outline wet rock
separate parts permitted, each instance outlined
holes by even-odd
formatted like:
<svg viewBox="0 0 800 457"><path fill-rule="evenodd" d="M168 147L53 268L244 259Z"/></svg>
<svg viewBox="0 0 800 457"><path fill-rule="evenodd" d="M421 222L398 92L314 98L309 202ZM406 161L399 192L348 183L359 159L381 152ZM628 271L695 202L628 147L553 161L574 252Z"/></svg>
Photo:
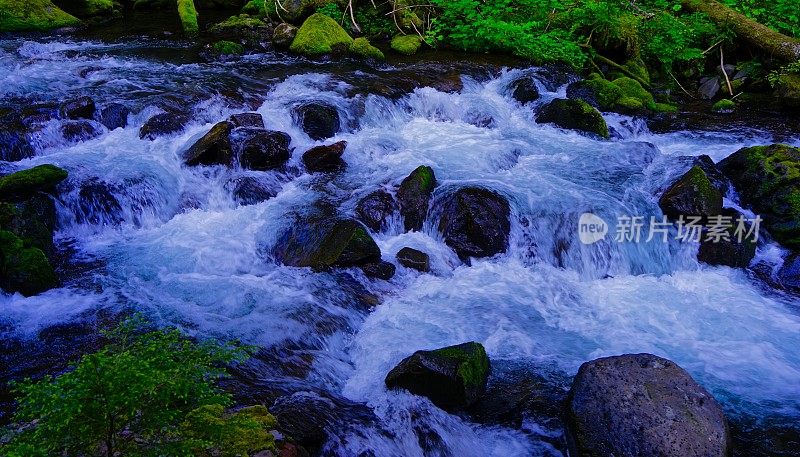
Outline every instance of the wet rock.
<svg viewBox="0 0 800 457"><path fill-rule="evenodd" d="M371 193L359 201L356 208L356 214L358 219L373 231L378 232L386 228L387 223L392 214L397 210L397 205L392 195L382 190L378 190Z"/></svg>
<svg viewBox="0 0 800 457"><path fill-rule="evenodd" d="M332 220L328 217L321 217L317 219L301 220L295 223L279 240L274 249L273 254L277 260L287 266L304 267L310 267L316 270L323 270L333 267L348 267L380 262L381 256L380 249L370 235L365 227L355 220L347 219Z"/></svg>
<svg viewBox="0 0 800 457"><path fill-rule="evenodd" d="M378 422L378 418L374 414L369 407L345 399L326 392L298 392L291 395L279 398L270 409L271 413L275 416L278 422L278 428L288 436L296 443L307 448L314 453L320 449L331 436L340 436L349 430L366 428Z"/></svg>
<svg viewBox="0 0 800 457"><path fill-rule="evenodd" d="M333 173L344 169L347 164L341 157L345 150L347 145L347 141L341 141L334 144L314 147L304 153L302 159L307 170L312 173L318 172L327 173Z"/></svg>
<svg viewBox="0 0 800 457"><path fill-rule="evenodd" d="M688 373L671 361L647 353L597 359L583 364L573 382L567 401L565 417L570 455L663 456L728 456L730 451L729 445L730 439L727 423L721 407L705 389L694 381Z"/></svg>
<svg viewBox="0 0 800 457"><path fill-rule="evenodd" d="M428 254L409 247L404 247L397 253L396 257L399 263L404 266L413 269L423 272L430 272L430 259Z"/></svg>
<svg viewBox="0 0 800 457"><path fill-rule="evenodd" d="M23 240L28 245L42 250L48 258L52 258L55 251L53 236L56 226L56 209L52 196L42 193L37 193L26 200L18 203L0 203L0 229L10 231Z"/></svg>
<svg viewBox="0 0 800 457"><path fill-rule="evenodd" d="M298 31L290 46L290 51L294 53L304 55L308 57L317 57L328 54L345 54L353 40L337 21L326 15L319 13L315 13L305 20Z"/></svg>
<svg viewBox="0 0 800 457"><path fill-rule="evenodd" d="M719 167L735 186L743 203L761 215L764 221L763 225L777 241L792 249L800 249L800 171L800 149L784 145L771 145L754 147L741 149L719 163Z"/></svg>
<svg viewBox="0 0 800 457"><path fill-rule="evenodd" d="M367 37L359 37L352 42L348 49L349 54L352 56L358 56L366 59L385 60L385 56L381 50L371 44Z"/></svg>
<svg viewBox="0 0 800 457"><path fill-rule="evenodd" d="M263 129L265 126L263 117L261 114L254 112L249 112L245 113L241 113L232 115L229 120L235 128L244 127L250 127Z"/></svg>
<svg viewBox="0 0 800 457"><path fill-rule="evenodd" d="M778 278L781 285L789 289L800 291L800 255L792 255L786 259L778 274Z"/></svg>
<svg viewBox="0 0 800 457"><path fill-rule="evenodd" d="M48 192L53 191L58 184L67 178L68 174L67 171L53 165L45 164L0 177L0 201L22 201L30 198L40 192Z"/></svg>
<svg viewBox="0 0 800 457"><path fill-rule="evenodd" d="M515 100L524 105L525 104L538 100L540 96L538 88L534 79L529 77L524 77L513 82L511 86L512 96Z"/></svg>
<svg viewBox="0 0 800 457"><path fill-rule="evenodd" d="M703 99L710 100L714 98L721 88L720 81L717 76L711 77L703 78L699 87L698 92Z"/></svg>
<svg viewBox="0 0 800 457"><path fill-rule="evenodd" d="M193 166L203 165L207 166L220 165L231 166L233 162L233 154L230 136L233 126L230 122L224 121L212 126L211 130L191 146L184 154L184 161L186 165Z"/></svg>
<svg viewBox="0 0 800 457"><path fill-rule="evenodd" d="M8 115L0 118L0 160L12 162L22 160L31 157L35 155L35 151L31 145L27 136L27 129L23 123L16 117L12 115Z"/></svg>
<svg viewBox="0 0 800 457"><path fill-rule="evenodd" d="M39 248L25 246L23 240L10 231L0 230L0 288L11 293L18 292L25 296L33 296L58 286L58 279L53 268L44 253Z"/></svg>
<svg viewBox="0 0 800 457"><path fill-rule="evenodd" d="M258 178L251 176L241 176L226 183L226 188L228 188L232 194L235 201L240 205L244 206L256 204L267 200L276 196L277 192L269 186L262 182Z"/></svg>
<svg viewBox="0 0 800 457"><path fill-rule="evenodd" d="M139 135L140 139L146 139L153 140L160 136L168 135L182 131L189 120L187 116L173 113L163 113L151 117L141 128Z"/></svg>
<svg viewBox="0 0 800 457"><path fill-rule="evenodd" d="M403 360L389 372L385 380L386 386L391 389L402 388L414 394L427 397L436 405L443 409L450 411L466 408L478 401L485 391L490 369L490 362L483 346L475 341L462 344L429 351L418 351Z"/></svg>
<svg viewBox="0 0 800 457"><path fill-rule="evenodd" d="M273 46L279 50L288 50L297 34L298 28L293 25L286 23L282 23L275 27L272 39Z"/></svg>
<svg viewBox="0 0 800 457"><path fill-rule="evenodd" d="M73 143L85 141L100 136L102 132L100 130L92 121L80 120L78 121L69 121L64 123L61 127L62 136L68 141Z"/></svg>
<svg viewBox="0 0 800 457"><path fill-rule="evenodd" d="M792 110L796 110L800 109L800 75L792 73L784 73L779 76L775 85L775 97L783 107Z"/></svg>
<svg viewBox="0 0 800 457"><path fill-rule="evenodd" d="M677 220L681 217L700 216L705 219L721 214L723 201L723 197L719 191L711 182L703 170L698 166L694 166L685 174L669 187L659 200L659 205L666 216L673 220Z"/></svg>
<svg viewBox="0 0 800 457"><path fill-rule="evenodd" d="M712 184L723 196L727 193L731 186L730 182L720 170L710 157L707 155L702 155L693 160L693 166L698 166L706 175L706 176Z"/></svg>
<svg viewBox="0 0 800 457"><path fill-rule="evenodd" d="M360 266L365 275L370 278L375 278L385 280L390 280L395 275L396 267L391 263L383 261L371 263Z"/></svg>
<svg viewBox="0 0 800 457"><path fill-rule="evenodd" d="M469 187L460 189L445 198L442 204L442 215L439 224L439 230L443 235L446 244L452 248L463 261L467 261L472 257L486 257L505 252L508 247L510 231L510 207L508 201L502 196L492 191L483 188Z"/></svg>
<svg viewBox="0 0 800 457"><path fill-rule="evenodd" d="M402 181L397 193L397 200L400 208L400 212L404 219L404 223L406 231L417 231L421 230L427 215L429 208L429 202L437 183L432 167L426 166L421 166L414 170L411 174Z"/></svg>
<svg viewBox="0 0 800 457"><path fill-rule="evenodd" d="M398 53L409 56L417 53L423 44L422 38L415 34L410 35L398 35L392 38L390 45L392 49Z"/></svg>
<svg viewBox="0 0 800 457"><path fill-rule="evenodd" d="M100 113L100 121L104 126L110 130L114 130L118 128L126 128L128 121L128 116L130 112L126 106L119 103L111 103L102 109Z"/></svg>
<svg viewBox="0 0 800 457"><path fill-rule="evenodd" d="M95 225L118 225L124 221L122 206L115 194L120 190L110 184L95 178L93 178L81 183L78 193L78 206L76 211L76 215L79 221L83 223L89 223Z"/></svg>
<svg viewBox="0 0 800 457"><path fill-rule="evenodd" d="M94 117L96 110L95 102L89 97L80 97L80 98L63 103L60 107L60 114L63 119L79 120L80 119L91 119Z"/></svg>
<svg viewBox="0 0 800 457"><path fill-rule="evenodd" d="M576 130L597 135L603 138L609 138L609 134L608 127L600 112L587 103L581 100L567 99L556 99L540 108L537 114L536 123L551 123L562 128Z"/></svg>
<svg viewBox="0 0 800 457"><path fill-rule="evenodd" d="M735 209L725 208L722 211L722 216L729 219L730 225L723 224L727 229L722 229L719 237L715 236L711 238L703 236L697 256L698 260L710 265L722 265L734 268L747 268L755 256L757 245L757 233L748 236L752 225L744 222L741 233L737 233L740 218L745 217Z"/></svg>
<svg viewBox="0 0 800 457"><path fill-rule="evenodd" d="M295 111L301 128L314 140L321 140L333 137L341 129L339 114L335 107L324 103L310 103L299 106Z"/></svg>
<svg viewBox="0 0 800 457"><path fill-rule="evenodd" d="M598 75L598 77L588 79L574 82L568 85L566 94L569 99L573 99L582 100L594 107L598 109L607 111L612 109L617 101L622 97L622 89L618 86Z"/></svg>
<svg viewBox="0 0 800 457"><path fill-rule="evenodd" d="M281 167L291 158L291 151L290 147L291 137L286 133L261 129L241 129L234 132L231 137L239 154L239 160L242 168L253 170L265 171Z"/></svg>

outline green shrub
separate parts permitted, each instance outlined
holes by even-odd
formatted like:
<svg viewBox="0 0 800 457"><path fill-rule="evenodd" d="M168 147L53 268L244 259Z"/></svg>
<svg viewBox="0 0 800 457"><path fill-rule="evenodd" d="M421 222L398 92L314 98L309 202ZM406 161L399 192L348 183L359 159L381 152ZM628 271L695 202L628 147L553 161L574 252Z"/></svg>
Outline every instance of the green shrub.
<svg viewBox="0 0 800 457"><path fill-rule="evenodd" d="M198 408L211 405L227 406L231 399L215 385L215 381L226 374L224 364L244 359L249 349L233 344L221 344L211 341L196 343L188 339L177 330L144 331L141 318L132 318L111 331L103 332L109 343L97 352L83 356L73 369L56 377L46 377L38 381L27 380L14 385L19 404L13 420L25 426L0 453L10 457L27 457L65 455L120 455L131 456L160 455L181 456L197 455L196 450L222 445L209 436L181 435L180 423L192 419L187 415Z"/></svg>

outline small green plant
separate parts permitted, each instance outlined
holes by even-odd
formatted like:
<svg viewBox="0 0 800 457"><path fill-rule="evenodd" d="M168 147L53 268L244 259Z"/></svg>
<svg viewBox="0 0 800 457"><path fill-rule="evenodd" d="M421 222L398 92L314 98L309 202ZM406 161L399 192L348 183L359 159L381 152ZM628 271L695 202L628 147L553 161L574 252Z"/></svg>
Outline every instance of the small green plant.
<svg viewBox="0 0 800 457"><path fill-rule="evenodd" d="M317 9L316 12L323 14L334 19L339 22L343 19L343 13L340 7L337 3L329 3Z"/></svg>
<svg viewBox="0 0 800 457"><path fill-rule="evenodd" d="M225 365L246 358L250 349L236 344L220 344L213 341L193 342L175 329L145 331L142 318L135 317L124 322L115 329L104 333L109 343L97 352L83 356L72 370L56 377L49 377L36 381L27 380L12 386L18 395L18 408L13 420L23 428L0 453L9 457L29 457L63 455L145 456L168 455L173 456L198 455L198 450L220 445L211 434L182 434L181 423L192 419L189 413L203 407L223 408L231 403L230 397L216 386L215 381L226 375Z"/></svg>

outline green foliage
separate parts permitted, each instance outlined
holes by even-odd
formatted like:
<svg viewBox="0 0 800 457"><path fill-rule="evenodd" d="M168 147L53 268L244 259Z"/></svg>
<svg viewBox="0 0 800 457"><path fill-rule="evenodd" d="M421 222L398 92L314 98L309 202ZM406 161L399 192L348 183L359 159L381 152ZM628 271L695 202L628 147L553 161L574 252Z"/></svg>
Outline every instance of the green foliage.
<svg viewBox="0 0 800 457"><path fill-rule="evenodd" d="M226 413L222 405L218 404L202 406L190 412L182 424L180 434L192 441L194 456L246 457L262 450L275 451L274 437L268 431L276 427L277 422L264 406L257 406L244 408L232 414Z"/></svg>
<svg viewBox="0 0 800 457"><path fill-rule="evenodd" d="M143 322L139 317L123 322L118 328L104 333L109 343L97 352L83 356L74 369L54 378L49 376L39 381L27 380L13 386L19 396L15 422L28 425L1 451L9 457L23 457L61 455L113 455L118 452L125 456L194 455L199 442L192 437L181 436L179 426L186 418L189 412L206 405L228 405L231 399L216 387L215 381L227 373L222 365L246 358L248 349L234 344L221 344L211 341L196 343L186 338L177 330L143 331Z"/></svg>
<svg viewBox="0 0 800 457"><path fill-rule="evenodd" d="M748 17L777 31L787 35L800 38L800 6L796 0L722 0L723 3L735 9Z"/></svg>
<svg viewBox="0 0 800 457"><path fill-rule="evenodd" d="M320 13L332 18L337 21L341 21L343 17L343 13L339 5L335 3L330 3L316 9L316 12Z"/></svg>
<svg viewBox="0 0 800 457"><path fill-rule="evenodd" d="M361 33L365 36L370 38L382 36L388 36L392 34L396 31L394 24L385 14L381 14L377 8L357 8L355 15L356 21L361 29Z"/></svg>
<svg viewBox="0 0 800 457"><path fill-rule="evenodd" d="M736 104L732 100L726 99L722 99L715 103L712 108L712 111L716 113L728 113L733 112L736 108Z"/></svg>
<svg viewBox="0 0 800 457"><path fill-rule="evenodd" d="M266 16L265 0L250 0L242 7L241 13L260 17Z"/></svg>

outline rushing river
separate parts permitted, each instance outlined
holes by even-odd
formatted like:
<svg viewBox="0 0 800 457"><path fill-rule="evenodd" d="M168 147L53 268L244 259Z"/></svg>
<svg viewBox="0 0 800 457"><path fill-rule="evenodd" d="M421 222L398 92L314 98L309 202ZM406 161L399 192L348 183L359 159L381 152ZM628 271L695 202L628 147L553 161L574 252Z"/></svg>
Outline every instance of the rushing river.
<svg viewBox="0 0 800 457"><path fill-rule="evenodd" d="M518 429L478 424L440 411L423 398L384 389L384 376L397 362L414 351L471 341L483 342L499 376L507 370L527 370L566 387L582 362L606 355L648 352L675 360L714 395L737 422L796 428L800 415L800 298L771 288L763 278L780 266L780 246L762 241L755 261L762 273L698 264L695 246L674 241L579 243L577 217L589 211L616 225L618 216L659 216L658 195L692 165L692 156L708 155L717 162L741 147L780 141L800 145L800 132L740 128L652 133L643 120L607 113L613 140L601 141L533 122L536 105L565 94L566 78L551 71L478 64L463 69L463 88L454 94L421 87L395 100L369 92L384 79L425 67L425 63L403 62L370 67L348 62L315 63L273 54L250 55L229 62L201 63L180 42L149 38L113 42L57 37L48 39L0 41L0 103L53 102L89 94L100 105L121 101L132 109L128 127L74 144L61 137L59 120L50 121L36 136L37 156L17 163L0 163L0 171L53 162L71 172L59 196L57 240L84 266L68 275L63 287L31 298L0 294L0 317L6 337L31 338L49 325L80 320L101 310L139 310L156 322L180 326L192 335L241 339L306 364L301 373L274 357L262 380L329 392L369 406L380 420L354 430L343 429L326 447L331 454L352 455L369 450L380 456L446 455L461 456L561 455L557 442L560 431L531 416ZM296 214L321 199L334 204L343 215L352 215L358 199L379 188L390 189L423 163L432 167L440 184L423 231L405 234L400 220L375 238L388 262L401 247L410 246L431 254L430 275L399 267L392 281L367 280L360 271L321 273L278 265L270 256L271 248ZM505 254L464 265L437 233L437 200L465 183L491 188L508 198L512 209L510 249ZM295 154L281 171L256 172L218 167L184 167L180 154L214 124L234 113L251 110L262 113L268 129L289 133ZM314 99L335 105L346 126L332 141L347 140L346 169L331 179L304 173L300 156L315 143L296 125L291 108ZM150 141L139 139L139 128L166 103L185 107L193 116L184 132ZM523 74L536 74L544 97L533 105L521 106L510 97L509 84ZM250 176L275 196L245 207L234 200L231 183ZM727 195L726 204L737 207L736 195ZM364 296L381 301L371 309Z"/></svg>

